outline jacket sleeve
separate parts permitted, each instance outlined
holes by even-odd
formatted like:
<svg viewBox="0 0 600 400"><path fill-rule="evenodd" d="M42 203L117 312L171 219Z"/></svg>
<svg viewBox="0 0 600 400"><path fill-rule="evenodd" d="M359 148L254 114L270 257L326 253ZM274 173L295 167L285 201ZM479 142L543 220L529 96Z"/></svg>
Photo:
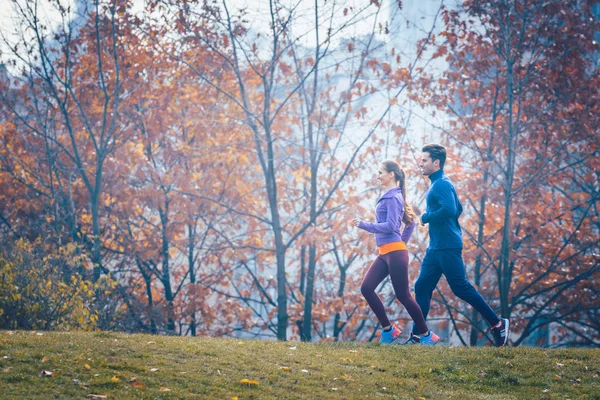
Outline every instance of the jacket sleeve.
<svg viewBox="0 0 600 400"><path fill-rule="evenodd" d="M423 223L428 223L432 221L440 221L451 218L457 218L457 208L456 199L450 183L442 180L441 182L437 183L434 189L433 194L440 205L439 209L435 211L423 214L421 218Z"/></svg>
<svg viewBox="0 0 600 400"><path fill-rule="evenodd" d="M416 221L414 221L409 225L405 226L401 234L401 240L405 243L407 243L410 238L411 237L413 232L416 225Z"/></svg>
<svg viewBox="0 0 600 400"><path fill-rule="evenodd" d="M358 227L371 233L391 233L399 229L399 214L401 205L399 200L395 197L388 200L384 200L387 207L387 217L385 222L380 223L374 222L375 223L361 221Z"/></svg>

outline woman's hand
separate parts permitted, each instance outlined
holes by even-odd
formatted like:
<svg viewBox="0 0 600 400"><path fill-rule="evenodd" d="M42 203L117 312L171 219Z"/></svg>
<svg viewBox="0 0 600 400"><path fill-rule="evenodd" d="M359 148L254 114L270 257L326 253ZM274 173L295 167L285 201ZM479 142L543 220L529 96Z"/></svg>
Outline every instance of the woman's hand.
<svg viewBox="0 0 600 400"><path fill-rule="evenodd" d="M358 227L361 221L359 218L355 218L351 219L351 222L350 222L352 226L357 227Z"/></svg>

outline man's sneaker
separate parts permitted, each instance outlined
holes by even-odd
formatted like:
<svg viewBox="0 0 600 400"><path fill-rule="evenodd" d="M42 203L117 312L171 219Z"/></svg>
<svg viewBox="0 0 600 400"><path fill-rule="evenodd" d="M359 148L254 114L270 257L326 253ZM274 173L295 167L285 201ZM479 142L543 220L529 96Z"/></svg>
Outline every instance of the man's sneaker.
<svg viewBox="0 0 600 400"><path fill-rule="evenodd" d="M380 343L385 344L390 344L394 342L401 336L402 332L399 328L393 326L391 327L393 328L386 332L386 331L382 330L380 338Z"/></svg>
<svg viewBox="0 0 600 400"><path fill-rule="evenodd" d="M436 344L440 341L440 337L430 330L428 335L426 336L421 336L420 339L420 344L423 345L427 345L432 346Z"/></svg>
<svg viewBox="0 0 600 400"><path fill-rule="evenodd" d="M498 327L492 327L491 330L495 340L496 347L500 347L506 345L508 341L509 333L509 320L505 318L501 318L501 325Z"/></svg>
<svg viewBox="0 0 600 400"><path fill-rule="evenodd" d="M411 332L410 337L402 344L406 345L419 344L420 342L420 338Z"/></svg>

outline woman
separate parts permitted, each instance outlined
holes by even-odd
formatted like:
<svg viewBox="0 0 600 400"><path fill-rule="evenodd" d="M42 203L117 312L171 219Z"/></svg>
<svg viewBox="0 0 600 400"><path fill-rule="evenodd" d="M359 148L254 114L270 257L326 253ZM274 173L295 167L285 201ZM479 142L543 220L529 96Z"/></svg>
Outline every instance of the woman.
<svg viewBox="0 0 600 400"><path fill-rule="evenodd" d="M374 312L383 328L380 338L380 343L398 343L402 331L390 323L381 300L375 292L376 287L390 274L391 279L396 296L406 309L418 328L419 332L424 332L418 337L412 336L406 343L419 343L425 345L434 345L439 341L439 337L428 329L420 307L410 293L408 279L408 267L409 257L406 245L414 229L416 216L410 205L406 204L405 173L394 160L385 160L380 164L377 178L380 186L386 190L385 194L378 200L376 208L376 222L365 222L357 218L351 220L352 225L374 234L379 251L379 255L371 265L364 278L361 288L361 292ZM400 232L401 223L404 223L404 229Z"/></svg>

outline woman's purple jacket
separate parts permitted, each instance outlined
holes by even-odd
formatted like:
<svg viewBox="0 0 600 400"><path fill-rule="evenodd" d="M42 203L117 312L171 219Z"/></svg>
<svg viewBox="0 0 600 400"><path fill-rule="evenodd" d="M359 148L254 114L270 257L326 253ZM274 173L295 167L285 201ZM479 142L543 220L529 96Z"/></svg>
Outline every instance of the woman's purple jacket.
<svg viewBox="0 0 600 400"><path fill-rule="evenodd" d="M376 235L375 236L377 247L388 243L401 241L408 242L416 225L414 220L410 225L405 227L400 234L401 221L405 211L403 196L400 188L393 188L384 194L378 201L375 209L377 222L373 223L361 221L358 227Z"/></svg>

